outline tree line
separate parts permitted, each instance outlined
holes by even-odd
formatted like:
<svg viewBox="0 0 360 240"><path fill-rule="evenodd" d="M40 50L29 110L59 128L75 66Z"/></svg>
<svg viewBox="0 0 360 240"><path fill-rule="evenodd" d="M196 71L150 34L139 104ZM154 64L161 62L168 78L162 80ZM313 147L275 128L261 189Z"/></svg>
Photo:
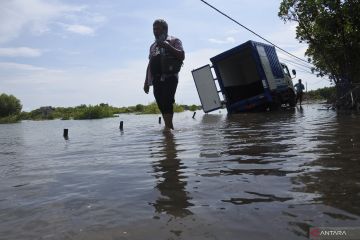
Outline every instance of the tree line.
<svg viewBox="0 0 360 240"><path fill-rule="evenodd" d="M306 92L304 96L305 100L310 101L325 100L329 103L331 103L335 101L336 97L336 88L334 87L326 87L315 90L311 90L307 92Z"/></svg>
<svg viewBox="0 0 360 240"><path fill-rule="evenodd" d="M72 119L76 120L91 119L97 119L113 117L119 114L133 113L138 114L160 114L157 104L153 102L147 105L139 104L127 107L115 107L105 103L101 103L97 105L87 105L83 104L75 107L53 107L49 106L36 109L29 112L22 111L21 101L12 95L3 94L0 95L0 123L11 123L18 122L22 120L47 120L58 119L67 120ZM331 103L336 97L336 87L326 87L320 89L308 91L305 95L306 101L326 100ZM174 112L193 111L200 110L202 106L192 105L184 105L174 104Z"/></svg>
<svg viewBox="0 0 360 240"><path fill-rule="evenodd" d="M155 102L146 105L138 104L136 106L122 107L115 107L105 103L101 103L97 105L87 105L83 104L75 107L53 107L49 106L43 107L27 112L22 111L21 101L12 95L2 94L0 95L0 123L11 123L23 120L47 120L58 119L67 120L72 119L76 120L89 119L98 119L112 117L116 116L118 114L130 113L145 114L159 114L160 112ZM192 106L184 105L174 104L174 112L182 112L186 110L195 111L202 108L196 105L190 105Z"/></svg>

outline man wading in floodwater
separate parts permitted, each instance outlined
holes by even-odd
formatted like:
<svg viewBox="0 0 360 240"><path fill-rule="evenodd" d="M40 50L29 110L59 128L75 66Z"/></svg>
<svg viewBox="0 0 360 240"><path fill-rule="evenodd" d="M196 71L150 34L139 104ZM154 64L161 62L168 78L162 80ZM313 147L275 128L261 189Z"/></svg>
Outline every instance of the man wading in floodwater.
<svg viewBox="0 0 360 240"><path fill-rule="evenodd" d="M175 101L175 94L178 83L178 74L182 65L185 55L182 45L182 43L180 39L168 35L168 26L165 20L159 19L154 21L153 26L153 31L155 38L155 42L150 46L149 63L147 69L144 85L144 90L146 94L148 94L150 86L153 85L153 92L158 106L162 114L165 124L165 132L174 129L172 120L173 118L173 104Z"/></svg>
<svg viewBox="0 0 360 240"><path fill-rule="evenodd" d="M302 85L302 81L303 80L299 79L297 84L294 85L294 87L296 90L296 105L299 99L300 102L300 106L302 104L303 92L305 88L303 84Z"/></svg>

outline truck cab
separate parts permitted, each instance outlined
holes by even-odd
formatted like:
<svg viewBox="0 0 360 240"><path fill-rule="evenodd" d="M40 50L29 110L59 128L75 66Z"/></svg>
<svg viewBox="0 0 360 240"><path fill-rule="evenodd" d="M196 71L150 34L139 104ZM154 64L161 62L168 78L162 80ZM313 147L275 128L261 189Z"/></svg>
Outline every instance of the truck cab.
<svg viewBox="0 0 360 240"><path fill-rule="evenodd" d="M285 80L287 83L288 87L294 91L295 94L295 92L294 86L292 80L294 78L292 78L288 68L286 64L280 62L281 65L283 69ZM295 78L296 75L296 72L293 68L292 72Z"/></svg>

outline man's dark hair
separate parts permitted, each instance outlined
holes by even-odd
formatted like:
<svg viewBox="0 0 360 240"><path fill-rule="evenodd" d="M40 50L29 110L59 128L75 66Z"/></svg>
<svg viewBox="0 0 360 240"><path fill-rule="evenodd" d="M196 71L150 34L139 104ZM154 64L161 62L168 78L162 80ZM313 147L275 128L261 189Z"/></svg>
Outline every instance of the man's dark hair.
<svg viewBox="0 0 360 240"><path fill-rule="evenodd" d="M154 25L158 24L162 26L166 34L168 33L168 25L166 21L162 19L158 19L154 21L153 25Z"/></svg>

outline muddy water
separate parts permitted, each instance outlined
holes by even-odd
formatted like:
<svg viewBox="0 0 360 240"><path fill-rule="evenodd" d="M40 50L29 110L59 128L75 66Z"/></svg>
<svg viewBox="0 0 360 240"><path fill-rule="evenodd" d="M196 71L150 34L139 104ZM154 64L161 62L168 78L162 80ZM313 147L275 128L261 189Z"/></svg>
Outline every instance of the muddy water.
<svg viewBox="0 0 360 240"><path fill-rule="evenodd" d="M0 125L0 239L180 239L308 239L308 229L312 226L342 227L360 226L360 115L321 110L321 105L306 105L301 109L271 113L241 114L229 117L224 112L207 115L198 112L193 120L191 111L175 115L176 131L172 134L162 134L157 115L122 115L118 118L86 121L46 121L40 122L26 121L18 124ZM61 135L64 128L69 128L69 139L65 141ZM119 131L119 120L124 121L124 132Z"/></svg>

